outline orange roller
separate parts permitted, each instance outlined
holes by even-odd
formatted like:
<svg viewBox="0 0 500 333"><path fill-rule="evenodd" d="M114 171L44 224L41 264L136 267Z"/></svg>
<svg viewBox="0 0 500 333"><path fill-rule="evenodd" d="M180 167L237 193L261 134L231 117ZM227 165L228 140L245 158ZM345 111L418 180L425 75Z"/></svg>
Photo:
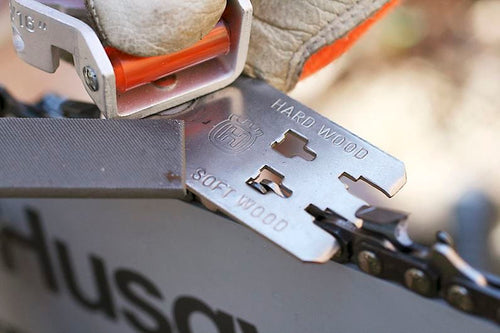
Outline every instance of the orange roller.
<svg viewBox="0 0 500 333"><path fill-rule="evenodd" d="M157 80L210 59L229 53L230 47L230 36L228 28L223 21L220 21L209 34L192 46L188 48L172 54L152 57L139 57L127 54L107 46L106 51L111 62L115 73L117 90L122 93L134 88Z"/></svg>

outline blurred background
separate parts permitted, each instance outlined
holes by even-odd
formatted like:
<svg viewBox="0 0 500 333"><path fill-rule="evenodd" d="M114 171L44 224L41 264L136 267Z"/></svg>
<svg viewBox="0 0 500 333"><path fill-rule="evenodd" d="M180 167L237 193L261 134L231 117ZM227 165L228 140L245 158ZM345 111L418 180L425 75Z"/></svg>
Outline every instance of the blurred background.
<svg viewBox="0 0 500 333"><path fill-rule="evenodd" d="M300 83L290 95L406 163L408 183L394 199L386 198L375 190L368 190L362 185L363 196L373 203L410 212L410 235L416 240L430 245L434 240L436 230L443 229L453 235L460 253L476 267L500 274L500 219L495 212L500 201L500 69L500 0L406 0L373 28L346 54L332 65ZM25 101L35 101L45 92L54 92L74 99L89 100L81 83L70 65L63 63L57 74L47 74L32 68L17 59L11 45L8 6L4 0L0 0L0 84L6 86L14 96Z"/></svg>

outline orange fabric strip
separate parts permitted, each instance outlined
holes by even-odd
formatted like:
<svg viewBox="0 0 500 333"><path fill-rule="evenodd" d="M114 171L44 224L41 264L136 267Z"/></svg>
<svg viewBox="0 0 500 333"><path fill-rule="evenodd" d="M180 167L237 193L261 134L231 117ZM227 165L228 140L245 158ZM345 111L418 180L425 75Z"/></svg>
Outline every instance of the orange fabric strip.
<svg viewBox="0 0 500 333"><path fill-rule="evenodd" d="M390 0L379 10L343 37L333 43L322 48L314 54L305 62L302 73L300 78L301 80L313 74L339 57L349 49L372 25L383 17L394 7L399 3L399 0Z"/></svg>

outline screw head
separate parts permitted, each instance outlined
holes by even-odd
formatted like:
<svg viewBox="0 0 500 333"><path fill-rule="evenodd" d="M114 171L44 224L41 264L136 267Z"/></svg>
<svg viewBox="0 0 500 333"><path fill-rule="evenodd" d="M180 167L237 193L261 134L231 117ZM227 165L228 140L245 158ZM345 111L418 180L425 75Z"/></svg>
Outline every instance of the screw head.
<svg viewBox="0 0 500 333"><path fill-rule="evenodd" d="M406 285L409 289L422 295L426 295L429 294L431 287L431 283L428 277L423 271L416 268L411 268L406 271L404 276Z"/></svg>
<svg viewBox="0 0 500 333"><path fill-rule="evenodd" d="M457 285L452 285L447 292L447 299L450 304L455 307L465 312L470 312L474 309L474 305L471 297L469 291L465 287Z"/></svg>
<svg viewBox="0 0 500 333"><path fill-rule="evenodd" d="M88 88L95 92L99 89L98 81L97 79L97 75L94 69L89 66L85 66L83 69L83 74L85 82Z"/></svg>
<svg viewBox="0 0 500 333"><path fill-rule="evenodd" d="M374 275L380 275L382 271L382 266L380 261L378 257L375 253L371 251L364 250L359 253L357 257L358 265L360 269L369 274Z"/></svg>

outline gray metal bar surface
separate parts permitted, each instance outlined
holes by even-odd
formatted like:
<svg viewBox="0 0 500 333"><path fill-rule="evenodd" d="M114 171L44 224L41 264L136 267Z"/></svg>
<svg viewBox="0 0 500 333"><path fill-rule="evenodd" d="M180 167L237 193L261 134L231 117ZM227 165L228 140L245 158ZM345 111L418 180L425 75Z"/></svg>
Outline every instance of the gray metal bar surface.
<svg viewBox="0 0 500 333"><path fill-rule="evenodd" d="M442 302L420 297L400 286L333 262L321 265L301 262L246 228L227 219L179 200L77 199L0 199L0 243L3 254L0 259L0 332L45 333L139 333L150 332L173 333L419 333L493 333L499 330L495 324L463 313Z"/></svg>
<svg viewBox="0 0 500 333"><path fill-rule="evenodd" d="M26 119L2 118L0 124L0 197L157 197L180 198L185 195L185 185L184 128L182 122L174 120L134 120L70 119Z"/></svg>

